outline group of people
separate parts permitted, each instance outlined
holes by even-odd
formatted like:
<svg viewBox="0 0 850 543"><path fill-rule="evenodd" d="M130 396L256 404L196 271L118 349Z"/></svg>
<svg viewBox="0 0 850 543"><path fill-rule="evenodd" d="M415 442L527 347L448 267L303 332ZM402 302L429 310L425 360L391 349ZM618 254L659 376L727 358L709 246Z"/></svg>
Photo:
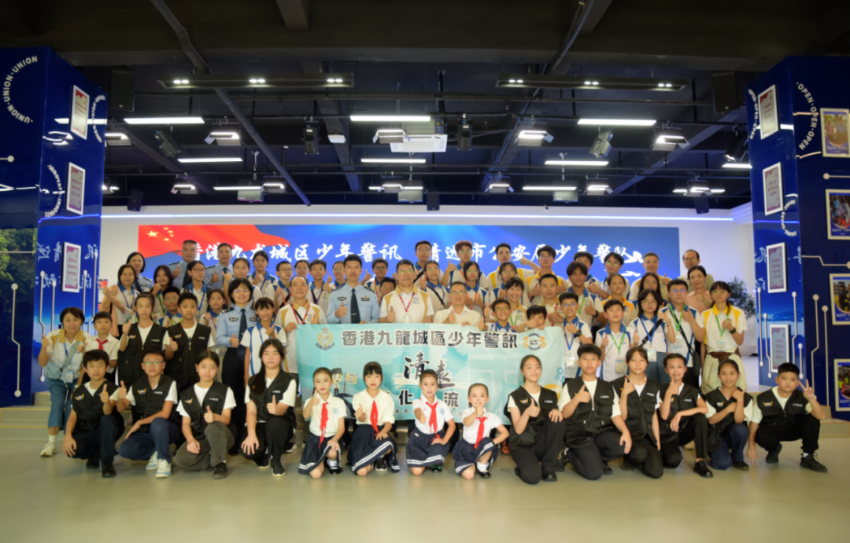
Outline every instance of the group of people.
<svg viewBox="0 0 850 543"><path fill-rule="evenodd" d="M558 327L564 336L563 387L559 392L538 383L542 370L540 359L527 355L518 365L524 384L510 394L507 405L488 408L489 391L483 383L468 387L468 408L456 415L437 395L437 374L423 370L406 448L406 465L414 475L441 470L451 450L456 473L467 479L488 474L499 451L514 458L516 475L526 482L553 481L569 462L582 477L594 480L612 472L608 462L623 456L622 467L655 478L683 461L681 446L694 445L696 459L693 469L701 477L712 477L712 469L746 469L757 462L756 444L767 450L767 463L776 463L782 442L803 439L801 466L820 473L827 470L816 458L819 425L826 415L808 384L801 386L797 366L783 363L776 376L777 386L754 397L749 396L738 350L747 328L745 314L728 302L732 288L705 272L694 249L683 254L687 275L674 279L658 275L659 259L653 252L643 255L644 274L633 285L619 273L624 258L614 251L603 258L605 273L596 278L590 272L596 258L588 252L577 252L561 277L552 270L557 252L546 244L536 249L536 263L523 258L517 269L508 243L497 246L498 269L486 276L472 258L472 243L460 240L455 247L460 263L442 269L431 257L431 242L415 243L416 260L399 260L392 274L387 260L376 259L364 277L361 257L352 254L329 268L323 260L278 263L275 277L268 271L269 257L263 250L233 261L229 244L218 246L219 263L208 268L196 258L197 243L186 240L181 262L157 267L151 280L145 277L145 256L133 252L118 270L117 284L106 289L100 310L93 318L94 335L83 332L84 314L69 306L60 315L62 327L43 337L39 358L52 397L47 441L41 456L56 455L59 430L66 428L61 450L107 477L115 476L114 457L145 461L158 478L171 477L172 464L186 470L210 470L215 478L227 477L227 456L240 453L277 477L285 473L281 456L295 449L296 409L300 392L295 343L296 328L314 324L439 323L499 333ZM382 389L383 372L379 362L368 362L363 372L365 388L348 403L334 394L334 371L323 367L313 372L313 396L304 399L301 413L310 426L298 472L315 477L342 473L342 451L357 476L384 470L398 471L394 398ZM130 427L117 452L114 447L125 431L124 410L130 411Z"/></svg>

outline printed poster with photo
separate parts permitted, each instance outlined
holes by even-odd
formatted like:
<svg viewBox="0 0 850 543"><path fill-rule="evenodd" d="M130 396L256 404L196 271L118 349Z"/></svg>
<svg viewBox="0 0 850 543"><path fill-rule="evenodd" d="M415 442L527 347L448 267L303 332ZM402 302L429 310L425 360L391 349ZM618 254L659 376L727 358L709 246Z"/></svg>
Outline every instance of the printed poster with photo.
<svg viewBox="0 0 850 543"><path fill-rule="evenodd" d="M784 206L783 192L782 173L781 162L768 167L763 170L763 184L765 211L765 215L770 215L782 211Z"/></svg>
<svg viewBox="0 0 850 543"><path fill-rule="evenodd" d="M768 293L778 293L787 291L786 254L785 243L770 245L766 246L767 262L767 287Z"/></svg>
<svg viewBox="0 0 850 543"><path fill-rule="evenodd" d="M826 214L828 225L828 239L835 240L846 240L850 239L850 190L826 189Z"/></svg>
<svg viewBox="0 0 850 543"><path fill-rule="evenodd" d="M761 139L765 139L779 130L777 94L775 85L773 85L758 95L758 99Z"/></svg>
<svg viewBox="0 0 850 543"><path fill-rule="evenodd" d="M835 381L836 385L835 394L835 400L834 404L837 411L850 411L850 359L834 359L835 369Z"/></svg>
<svg viewBox="0 0 850 543"><path fill-rule="evenodd" d="M61 279L63 292L71 292L78 293L80 290L80 285L82 257L82 250L80 245L65 242L63 246L63 258L62 277Z"/></svg>
<svg viewBox="0 0 850 543"><path fill-rule="evenodd" d="M821 126L823 146L822 153L823 157L834 157L845 158L850 157L850 139L848 139L848 133L850 133L850 110L846 109L825 108L821 108Z"/></svg>
<svg viewBox="0 0 850 543"><path fill-rule="evenodd" d="M846 325L850 324L850 274L830 274L831 303L832 309L832 325Z"/></svg>
<svg viewBox="0 0 850 543"><path fill-rule="evenodd" d="M771 370L774 371L783 363L791 361L790 356L791 349L790 342L790 333L788 325L769 325L770 351Z"/></svg>
<svg viewBox="0 0 850 543"><path fill-rule="evenodd" d="M70 124L70 129L72 133L87 140L88 112L90 100L90 95L75 85L73 88Z"/></svg>
<svg viewBox="0 0 850 543"><path fill-rule="evenodd" d="M66 210L79 215L83 215L85 183L85 169L69 162L66 201Z"/></svg>

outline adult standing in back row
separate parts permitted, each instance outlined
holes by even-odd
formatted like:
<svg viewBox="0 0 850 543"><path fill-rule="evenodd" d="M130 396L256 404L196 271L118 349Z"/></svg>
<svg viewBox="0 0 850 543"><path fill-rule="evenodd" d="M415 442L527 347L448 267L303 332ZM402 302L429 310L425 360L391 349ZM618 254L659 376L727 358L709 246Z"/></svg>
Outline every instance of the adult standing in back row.
<svg viewBox="0 0 850 543"><path fill-rule="evenodd" d="M169 265L172 273L173 279L172 285L180 289L191 285L192 280L188 272L188 264L196 260L197 252L197 243L192 240L184 240L182 246L182 260Z"/></svg>
<svg viewBox="0 0 850 543"><path fill-rule="evenodd" d="M362 324L377 323L380 315L380 308L378 298L375 292L360 284L360 278L362 271L362 259L357 255L349 254L343 262L346 279L345 285L333 291L328 304L327 320L328 324Z"/></svg>
<svg viewBox="0 0 850 543"><path fill-rule="evenodd" d="M689 249L684 252L682 259L686 270L690 270L694 267L700 265L700 255L695 249ZM709 292L714 281L714 279L712 275L706 273L704 287ZM690 284L689 275L689 271L678 278L685 281L689 287L689 292L693 291L694 286Z"/></svg>

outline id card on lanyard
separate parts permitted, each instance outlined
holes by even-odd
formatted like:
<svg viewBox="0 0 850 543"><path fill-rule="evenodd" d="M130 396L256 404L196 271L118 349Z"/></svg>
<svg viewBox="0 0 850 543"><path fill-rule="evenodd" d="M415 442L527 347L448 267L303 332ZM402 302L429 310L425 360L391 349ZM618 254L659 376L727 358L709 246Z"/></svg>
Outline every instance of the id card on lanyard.
<svg viewBox="0 0 850 543"><path fill-rule="evenodd" d="M725 352L728 346L729 346L728 341L723 338L726 329L722 327L719 319L715 309L714 317L718 328L719 334L717 345L718 351ZM726 305L728 306L724 312L726 318L724 322L728 322L730 320L729 316L730 312L730 306Z"/></svg>
<svg viewBox="0 0 850 543"><path fill-rule="evenodd" d="M645 323L645 320L642 315L639 319L643 328L648 339L648 349L646 349L648 360L648 362L657 362L657 351L652 344L653 339L658 326L661 324L656 321L651 331L647 330Z"/></svg>
<svg viewBox="0 0 850 543"><path fill-rule="evenodd" d="M581 333L581 320L577 318L578 323L574 322L566 323L564 324L572 324L578 328L571 341L568 337L571 334L565 330L564 334L566 345L565 365L568 370L573 370L577 368L577 356L572 352L572 348L577 338Z"/></svg>
<svg viewBox="0 0 850 543"><path fill-rule="evenodd" d="M622 355L621 350L623 344L628 334L624 329L620 334L620 340L618 344L617 341L614 337L614 334L609 332L609 336L612 342L617 349L617 357L615 363L615 372L619 374L625 374L626 370L626 362Z"/></svg>
<svg viewBox="0 0 850 543"><path fill-rule="evenodd" d="M409 309L415 297L415 291L411 295L410 299L406 305L401 295L404 293L399 293L399 299L405 312L405 314L402 319L402 323L411 323L411 318L409 314Z"/></svg>

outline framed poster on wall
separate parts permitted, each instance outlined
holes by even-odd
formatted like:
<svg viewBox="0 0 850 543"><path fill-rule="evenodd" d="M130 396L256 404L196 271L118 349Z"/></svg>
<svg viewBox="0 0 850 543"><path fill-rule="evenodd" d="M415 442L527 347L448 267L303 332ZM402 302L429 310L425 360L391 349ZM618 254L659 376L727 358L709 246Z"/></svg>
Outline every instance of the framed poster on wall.
<svg viewBox="0 0 850 543"><path fill-rule="evenodd" d="M77 86L73 86L70 122L70 131L74 134L84 139L87 139L88 114L90 95Z"/></svg>
<svg viewBox="0 0 850 543"><path fill-rule="evenodd" d="M82 168L72 163L69 163L68 170L66 201L66 210L79 215L83 215L85 185L85 169Z"/></svg>
<svg viewBox="0 0 850 543"><path fill-rule="evenodd" d="M838 157L845 158L850 157L850 139L847 137L850 132L850 110L846 109L826 108L821 108L821 124L822 140L823 144L822 153L823 157Z"/></svg>
<svg viewBox="0 0 850 543"><path fill-rule="evenodd" d="M790 329L788 325L769 325L770 353L771 370L775 372L780 365L786 362L791 362L790 355L791 350L790 339Z"/></svg>
<svg viewBox="0 0 850 543"><path fill-rule="evenodd" d="M779 130L778 109L776 89L775 85L771 85L770 87L758 95L759 114L760 124L761 139L765 139Z"/></svg>
<svg viewBox="0 0 850 543"><path fill-rule="evenodd" d="M774 293L787 292L786 254L785 243L779 243L766 246L767 262L767 289L768 293Z"/></svg>
<svg viewBox="0 0 850 543"><path fill-rule="evenodd" d="M830 274L831 307L832 309L832 325L846 325L850 324L850 274Z"/></svg>
<svg viewBox="0 0 850 543"><path fill-rule="evenodd" d="M826 202L827 210L826 214L828 226L828 239L835 240L850 240L850 190L836 189L826 189Z"/></svg>
<svg viewBox="0 0 850 543"><path fill-rule="evenodd" d="M62 276L61 280L63 292L71 292L78 293L80 290L80 285L82 258L81 246L66 242L63 245L63 255Z"/></svg>
<svg viewBox="0 0 850 543"><path fill-rule="evenodd" d="M768 167L763 170L763 187L764 193L765 215L770 215L782 211L784 206L783 195L782 170L780 162Z"/></svg>
<svg viewBox="0 0 850 543"><path fill-rule="evenodd" d="M834 366L835 390L835 398L834 405L836 411L850 411L850 359L834 359Z"/></svg>

